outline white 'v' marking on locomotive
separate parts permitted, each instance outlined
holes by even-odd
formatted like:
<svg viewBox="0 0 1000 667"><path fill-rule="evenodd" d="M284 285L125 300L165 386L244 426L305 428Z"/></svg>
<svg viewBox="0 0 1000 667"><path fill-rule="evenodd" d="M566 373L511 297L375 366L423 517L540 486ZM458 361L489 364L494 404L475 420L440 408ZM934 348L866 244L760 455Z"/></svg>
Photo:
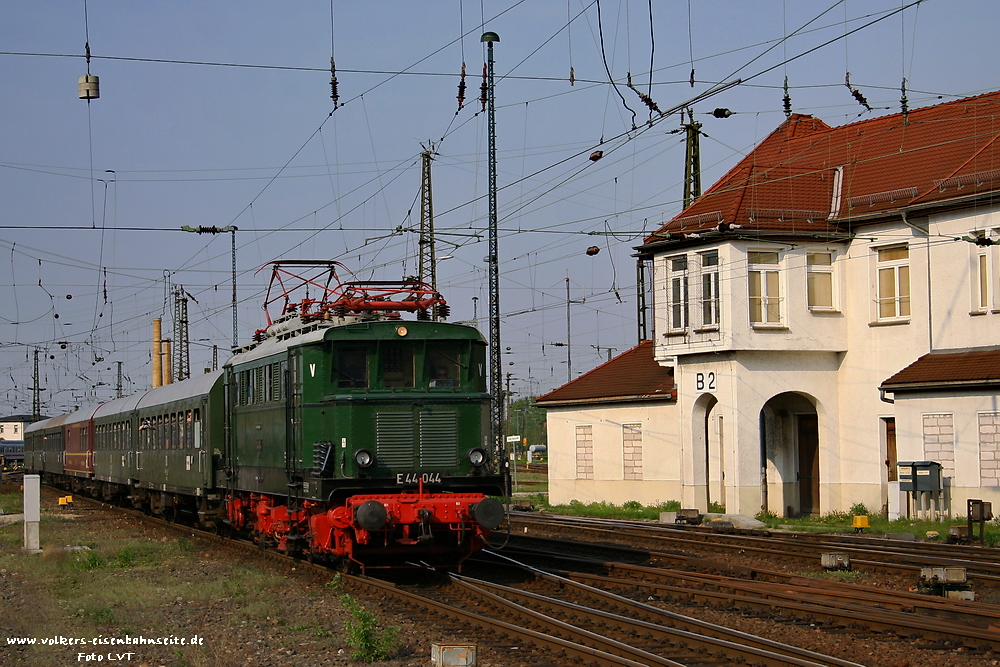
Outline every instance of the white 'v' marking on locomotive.
<svg viewBox="0 0 1000 667"><path fill-rule="evenodd" d="M315 377L315 371L316 365L315 363L311 363L310 365L309 363L310 373L311 377Z"/></svg>

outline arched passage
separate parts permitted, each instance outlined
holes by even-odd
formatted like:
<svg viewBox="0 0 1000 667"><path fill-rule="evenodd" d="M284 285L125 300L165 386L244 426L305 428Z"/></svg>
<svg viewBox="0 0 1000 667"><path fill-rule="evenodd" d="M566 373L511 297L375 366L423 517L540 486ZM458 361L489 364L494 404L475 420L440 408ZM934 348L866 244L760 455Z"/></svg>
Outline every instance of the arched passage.
<svg viewBox="0 0 1000 667"><path fill-rule="evenodd" d="M761 409L762 441L762 458L765 463L765 477L762 490L767 508L773 512L785 516L795 516L820 514L820 485L819 424L815 402L811 397L797 392L786 392L770 398Z"/></svg>
<svg viewBox="0 0 1000 667"><path fill-rule="evenodd" d="M723 441L721 416L715 414L718 401L713 394L703 394L695 402L692 414L692 446L693 482L697 507L711 510L711 503L726 506Z"/></svg>

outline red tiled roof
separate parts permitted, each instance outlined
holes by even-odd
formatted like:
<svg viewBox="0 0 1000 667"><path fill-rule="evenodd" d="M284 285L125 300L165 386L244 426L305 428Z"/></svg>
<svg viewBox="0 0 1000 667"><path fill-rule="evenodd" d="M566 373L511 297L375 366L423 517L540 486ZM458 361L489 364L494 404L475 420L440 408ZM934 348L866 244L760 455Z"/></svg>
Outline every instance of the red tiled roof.
<svg viewBox="0 0 1000 667"><path fill-rule="evenodd" d="M536 399L537 403L543 406L559 404L626 402L652 400L676 400L676 390L673 378L673 369L661 366L653 359L653 343L647 340L609 361L582 375L576 379Z"/></svg>
<svg viewBox="0 0 1000 667"><path fill-rule="evenodd" d="M892 391L943 388L950 386L989 385L1000 385L1000 348L972 348L974 349L932 352L924 355L908 366L883 382L882 388Z"/></svg>
<svg viewBox="0 0 1000 667"><path fill-rule="evenodd" d="M786 232L796 234L841 234L874 214L891 212L907 206L938 203L1000 189L1000 91L913 110L905 117L897 113L833 128L813 116L794 114L691 205L645 241L651 243L665 239L665 234L717 231L720 222L739 225L738 234L751 234L755 231ZM840 183L839 195L833 200L838 179Z"/></svg>

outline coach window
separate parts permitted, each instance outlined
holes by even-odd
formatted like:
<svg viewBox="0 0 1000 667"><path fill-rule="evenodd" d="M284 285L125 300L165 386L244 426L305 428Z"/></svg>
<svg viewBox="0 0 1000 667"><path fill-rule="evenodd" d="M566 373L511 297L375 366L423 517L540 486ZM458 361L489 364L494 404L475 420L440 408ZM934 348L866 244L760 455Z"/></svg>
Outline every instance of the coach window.
<svg viewBox="0 0 1000 667"><path fill-rule="evenodd" d="M200 409L195 409L193 412L193 421L192 425L193 439L193 445L195 449L201 449L201 428Z"/></svg>
<svg viewBox="0 0 1000 667"><path fill-rule="evenodd" d="M381 374L383 386L389 388L414 388L414 350L411 346L386 345L381 348Z"/></svg>
<svg viewBox="0 0 1000 667"><path fill-rule="evenodd" d="M368 388L368 365L366 348L339 348L336 353L336 362L333 368L333 376L339 388Z"/></svg>

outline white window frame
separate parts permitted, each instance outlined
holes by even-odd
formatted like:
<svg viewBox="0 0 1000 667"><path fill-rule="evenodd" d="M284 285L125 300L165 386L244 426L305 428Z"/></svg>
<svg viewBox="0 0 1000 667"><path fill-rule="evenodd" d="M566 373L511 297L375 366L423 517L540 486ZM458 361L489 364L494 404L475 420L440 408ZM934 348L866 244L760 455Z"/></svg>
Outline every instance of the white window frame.
<svg viewBox="0 0 1000 667"><path fill-rule="evenodd" d="M747 252L748 272L748 319L752 328L784 328L785 319L781 269L782 263L781 251L770 248L759 249L751 248ZM758 261L765 255L774 255L775 262L766 262ZM755 300L757 303L758 319L754 319L755 315ZM754 284L756 280L758 296L754 296Z"/></svg>
<svg viewBox="0 0 1000 667"><path fill-rule="evenodd" d="M717 330L721 325L720 271L721 259L717 250L700 253L699 310L700 330ZM708 263L714 260L714 263Z"/></svg>
<svg viewBox="0 0 1000 667"><path fill-rule="evenodd" d="M897 322L902 323L909 322L912 311L912 302L909 249L909 245L905 243L873 248L875 255L875 314L877 322ZM883 293L883 276L891 274L893 280L892 293ZM883 259L883 254L901 250L907 252L904 257ZM904 282L901 276L905 273L905 296L901 287ZM892 306L891 312L884 312L884 306Z"/></svg>
<svg viewBox="0 0 1000 667"><path fill-rule="evenodd" d="M970 315L979 315L997 311L997 301L996 246L984 246L973 244L971 248L970 269L971 306ZM978 239L989 238L995 239L999 231L994 229L992 233L981 230L974 230L969 233L971 237Z"/></svg>
<svg viewBox="0 0 1000 667"><path fill-rule="evenodd" d="M835 275L836 252L825 249L806 252L806 268L807 276L806 287L807 309L812 312L839 312L839 297ZM819 305L814 303L813 280L822 276L829 280L830 304ZM823 255L829 256L830 260L829 264L816 264L811 261L812 256Z"/></svg>
<svg viewBox="0 0 1000 667"><path fill-rule="evenodd" d="M666 310L668 334L682 333L687 331L689 324L689 272L690 258L685 254L666 257L666 269L667 273L666 288L667 310Z"/></svg>

